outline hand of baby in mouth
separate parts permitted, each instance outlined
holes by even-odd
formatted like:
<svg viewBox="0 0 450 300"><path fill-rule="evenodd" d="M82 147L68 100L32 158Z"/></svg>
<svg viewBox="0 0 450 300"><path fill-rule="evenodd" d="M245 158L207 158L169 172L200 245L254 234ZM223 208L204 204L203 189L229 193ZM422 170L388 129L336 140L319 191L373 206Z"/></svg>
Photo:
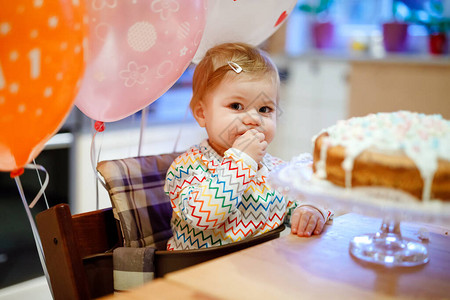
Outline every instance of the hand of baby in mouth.
<svg viewBox="0 0 450 300"><path fill-rule="evenodd" d="M257 129L250 129L236 139L233 145L234 148L238 149L247 154L255 160L255 162L259 164L266 152L267 144L264 133L259 132Z"/></svg>

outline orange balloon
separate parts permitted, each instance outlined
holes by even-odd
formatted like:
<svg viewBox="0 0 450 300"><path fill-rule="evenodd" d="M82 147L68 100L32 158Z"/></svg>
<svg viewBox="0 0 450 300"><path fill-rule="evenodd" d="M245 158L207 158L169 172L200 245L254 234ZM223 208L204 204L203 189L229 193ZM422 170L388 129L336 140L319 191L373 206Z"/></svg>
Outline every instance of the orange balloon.
<svg viewBox="0 0 450 300"><path fill-rule="evenodd" d="M45 144L58 130L72 108L84 68L83 41L87 34L84 0L0 0L0 148L0 171L13 171L12 174L18 172L41 152Z"/></svg>

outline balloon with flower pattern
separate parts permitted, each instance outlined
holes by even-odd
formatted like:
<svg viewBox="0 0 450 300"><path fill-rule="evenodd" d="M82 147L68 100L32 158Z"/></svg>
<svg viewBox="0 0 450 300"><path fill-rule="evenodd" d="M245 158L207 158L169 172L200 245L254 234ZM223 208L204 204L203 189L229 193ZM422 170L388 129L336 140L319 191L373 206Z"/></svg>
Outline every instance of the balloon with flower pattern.
<svg viewBox="0 0 450 300"><path fill-rule="evenodd" d="M88 11L90 26L86 71L80 91L76 99L75 105L86 115L95 120L103 122L110 122L122 119L142 109L157 99L170 88L188 67L196 51L202 36L206 20L206 0L141 0L137 1L107 0L88 0Z"/></svg>
<svg viewBox="0 0 450 300"><path fill-rule="evenodd" d="M73 106L79 80L84 70L83 41L86 37L87 32L84 20L85 8L82 0L55 0L51 1L35 0L0 0L0 148L0 171L11 171L12 176L20 174L24 166L36 157L42 150L46 142L57 132Z"/></svg>

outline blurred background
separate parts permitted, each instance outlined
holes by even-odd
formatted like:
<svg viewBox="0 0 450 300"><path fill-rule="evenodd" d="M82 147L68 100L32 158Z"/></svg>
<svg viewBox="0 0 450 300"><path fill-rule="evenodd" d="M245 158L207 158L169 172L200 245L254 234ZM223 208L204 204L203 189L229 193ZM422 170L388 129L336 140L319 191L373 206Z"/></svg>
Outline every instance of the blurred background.
<svg viewBox="0 0 450 300"><path fill-rule="evenodd" d="M439 113L450 120L450 105L448 99L450 92L450 56L449 52L450 16L450 0L299 0L297 5L281 28L260 46L271 54L279 68L282 81L282 96L277 137L269 148L272 154L286 160L302 153L311 151L311 140L320 130L333 124L338 120L379 111L411 110L426 113ZM119 121L106 124L106 131L96 137L97 150L100 149L99 160L153 154L183 150L205 137L204 131L197 126L187 109L191 94L192 65L186 70L173 87L145 110ZM110 206L109 198L101 185L97 185L90 159L90 150L93 133L93 122L75 107L58 133L47 144L46 148L36 159L36 163L45 167L49 173L50 181L45 193L49 207L59 203L69 203L73 214ZM50 297L28 220L15 183L6 172L1 172L0 178L0 299L17 299L39 295L45 300ZM21 179L27 199L32 199L40 188L39 178L34 171L27 170ZM32 212L34 216L47 207L42 198ZM142 144L139 148L143 112L145 116Z"/></svg>

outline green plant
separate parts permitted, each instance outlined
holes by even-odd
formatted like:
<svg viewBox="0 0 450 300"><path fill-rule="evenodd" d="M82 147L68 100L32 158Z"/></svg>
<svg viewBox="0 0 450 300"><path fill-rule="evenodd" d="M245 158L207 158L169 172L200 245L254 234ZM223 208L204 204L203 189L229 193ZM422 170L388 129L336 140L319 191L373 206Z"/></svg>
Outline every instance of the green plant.
<svg viewBox="0 0 450 300"><path fill-rule="evenodd" d="M307 13L317 15L327 11L330 7L333 1L334 0L324 0L310 1L304 0L306 1L301 1L298 7L299 10ZM310 2L314 2L318 4L315 5Z"/></svg>
<svg viewBox="0 0 450 300"><path fill-rule="evenodd" d="M421 5L415 6L408 5L408 1L400 0L394 0L392 8L394 19L410 23L422 25L426 27L429 33L441 32L445 32L450 30L450 18L443 17L443 4L441 0L431 0L423 1Z"/></svg>

